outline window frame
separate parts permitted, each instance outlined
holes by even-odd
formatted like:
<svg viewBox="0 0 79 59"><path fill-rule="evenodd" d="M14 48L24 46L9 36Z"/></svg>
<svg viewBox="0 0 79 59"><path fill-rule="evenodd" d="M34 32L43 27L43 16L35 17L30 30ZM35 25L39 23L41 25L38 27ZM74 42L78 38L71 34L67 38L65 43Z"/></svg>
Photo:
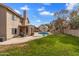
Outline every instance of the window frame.
<svg viewBox="0 0 79 59"><path fill-rule="evenodd" d="M17 34L17 28L12 28L12 34Z"/></svg>
<svg viewBox="0 0 79 59"><path fill-rule="evenodd" d="M13 14L12 16L12 20L15 21L16 19L16 15Z"/></svg>

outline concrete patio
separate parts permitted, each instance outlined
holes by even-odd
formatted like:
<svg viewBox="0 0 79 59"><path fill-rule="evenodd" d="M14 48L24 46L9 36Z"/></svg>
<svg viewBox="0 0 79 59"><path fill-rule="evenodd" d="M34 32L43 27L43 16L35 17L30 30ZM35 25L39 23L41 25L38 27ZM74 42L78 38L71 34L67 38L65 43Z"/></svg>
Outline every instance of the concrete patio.
<svg viewBox="0 0 79 59"><path fill-rule="evenodd" d="M37 33L35 33L34 36L30 36L22 37L13 38L9 40L2 42L0 42L0 45L7 45L14 44L18 44L26 42L40 38L44 37L43 36Z"/></svg>

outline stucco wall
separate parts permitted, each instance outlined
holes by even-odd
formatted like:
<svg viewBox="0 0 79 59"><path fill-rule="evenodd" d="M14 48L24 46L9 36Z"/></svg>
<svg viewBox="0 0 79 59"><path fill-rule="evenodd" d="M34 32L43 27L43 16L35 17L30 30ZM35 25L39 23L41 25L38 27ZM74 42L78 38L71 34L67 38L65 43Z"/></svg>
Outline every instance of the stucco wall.
<svg viewBox="0 0 79 59"><path fill-rule="evenodd" d="M6 13L4 8L0 6L0 37L6 37Z"/></svg>
<svg viewBox="0 0 79 59"><path fill-rule="evenodd" d="M78 36L79 38L79 29L77 30L68 30L64 31L64 33L69 34L76 36Z"/></svg>
<svg viewBox="0 0 79 59"><path fill-rule="evenodd" d="M12 28L17 28L18 30L18 26L20 23L20 18L15 15L16 16L15 20L12 20L12 15L14 15L14 14L8 11L6 13L7 18L7 22L6 27L7 25L6 29L7 35L7 39L9 39L15 36L15 34L12 34ZM19 33L19 30L18 31ZM17 34L18 36L18 33Z"/></svg>

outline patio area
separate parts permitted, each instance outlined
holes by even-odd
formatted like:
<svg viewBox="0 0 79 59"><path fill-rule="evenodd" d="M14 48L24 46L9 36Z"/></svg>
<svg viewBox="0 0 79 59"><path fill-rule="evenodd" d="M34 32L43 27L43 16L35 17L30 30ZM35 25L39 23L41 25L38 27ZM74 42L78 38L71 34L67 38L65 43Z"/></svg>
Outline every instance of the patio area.
<svg viewBox="0 0 79 59"><path fill-rule="evenodd" d="M14 44L18 44L26 42L40 38L44 37L40 34L36 33L32 36L20 37L13 38L9 40L2 42L0 42L0 45L7 45Z"/></svg>

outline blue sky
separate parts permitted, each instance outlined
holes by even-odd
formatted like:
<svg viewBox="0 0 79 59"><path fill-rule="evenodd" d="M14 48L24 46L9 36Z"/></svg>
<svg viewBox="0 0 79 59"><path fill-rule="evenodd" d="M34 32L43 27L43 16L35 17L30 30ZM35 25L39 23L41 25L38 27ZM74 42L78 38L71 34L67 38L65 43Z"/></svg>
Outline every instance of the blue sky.
<svg viewBox="0 0 79 59"><path fill-rule="evenodd" d="M27 14L30 21L30 24L37 26L40 26L38 25L49 23L54 20L54 13L59 10L61 9L65 9L72 10L76 7L73 6L77 5L77 3L71 4L73 3L7 3L4 5L6 5L12 8L13 9L18 13L22 15L23 14L23 10L26 9L27 10Z"/></svg>

